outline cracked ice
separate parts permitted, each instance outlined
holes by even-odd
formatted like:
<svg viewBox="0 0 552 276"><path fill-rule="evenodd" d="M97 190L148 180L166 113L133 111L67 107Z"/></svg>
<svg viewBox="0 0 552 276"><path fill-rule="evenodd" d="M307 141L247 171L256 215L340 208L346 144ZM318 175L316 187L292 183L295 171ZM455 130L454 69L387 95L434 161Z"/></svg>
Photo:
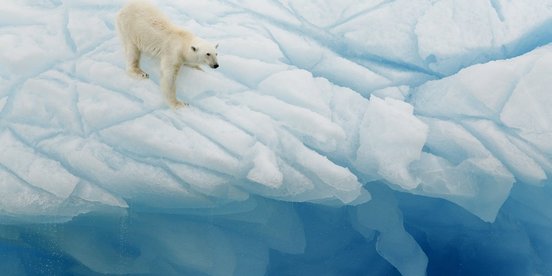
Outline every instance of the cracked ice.
<svg viewBox="0 0 552 276"><path fill-rule="evenodd" d="M138 81L126 75L123 51L114 28L114 18L123 1L54 0L34 1L19 0L1 4L0 15L0 268L13 275L50 274L276 275L364 275L529 274L552 275L552 226L550 177L552 173L552 100L550 96L552 53L552 0L509 1L503 0L468 2L459 0L329 1L277 0L157 1L158 7L176 23L209 40L219 42L219 70L182 70L177 82L177 96L191 105L175 111L167 107L160 91L158 61L144 56L142 66L151 79Z"/></svg>

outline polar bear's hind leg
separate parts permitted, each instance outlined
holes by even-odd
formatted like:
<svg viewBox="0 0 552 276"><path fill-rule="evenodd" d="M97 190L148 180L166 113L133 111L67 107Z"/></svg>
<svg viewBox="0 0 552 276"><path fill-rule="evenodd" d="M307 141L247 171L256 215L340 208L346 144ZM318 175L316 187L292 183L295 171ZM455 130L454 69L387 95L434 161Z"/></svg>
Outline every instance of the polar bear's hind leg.
<svg viewBox="0 0 552 276"><path fill-rule="evenodd" d="M149 75L143 71L140 67L140 62L141 52L136 46L131 44L132 43L127 43L126 48L127 59L128 73L132 76L139 79L144 79L149 78Z"/></svg>

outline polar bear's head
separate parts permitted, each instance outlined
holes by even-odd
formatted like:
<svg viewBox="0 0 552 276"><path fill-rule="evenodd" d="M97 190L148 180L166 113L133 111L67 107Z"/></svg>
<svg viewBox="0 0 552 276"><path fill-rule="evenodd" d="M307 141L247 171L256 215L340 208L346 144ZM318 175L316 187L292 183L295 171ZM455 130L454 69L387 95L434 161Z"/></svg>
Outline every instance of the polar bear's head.
<svg viewBox="0 0 552 276"><path fill-rule="evenodd" d="M198 64L208 64L211 68L215 69L219 67L217 56L218 56L217 52L218 44L214 45L208 42L201 40L195 40L191 46L191 50L195 59L194 61Z"/></svg>

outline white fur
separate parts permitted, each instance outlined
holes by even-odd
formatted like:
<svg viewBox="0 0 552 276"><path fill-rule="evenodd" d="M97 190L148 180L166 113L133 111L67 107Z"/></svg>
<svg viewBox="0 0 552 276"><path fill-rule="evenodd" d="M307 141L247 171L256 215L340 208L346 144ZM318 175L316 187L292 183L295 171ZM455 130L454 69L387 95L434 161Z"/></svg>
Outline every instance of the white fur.
<svg viewBox="0 0 552 276"><path fill-rule="evenodd" d="M150 77L139 67L141 52L160 58L161 69L161 89L172 107L179 107L185 104L176 99L176 87L175 83L177 75L182 65L201 70L200 65L205 64L213 68L218 68L216 46L196 36L190 32L173 24L165 15L149 2L138 0L132 0L117 13L117 28L127 56L127 67L130 75L139 78L146 78Z"/></svg>

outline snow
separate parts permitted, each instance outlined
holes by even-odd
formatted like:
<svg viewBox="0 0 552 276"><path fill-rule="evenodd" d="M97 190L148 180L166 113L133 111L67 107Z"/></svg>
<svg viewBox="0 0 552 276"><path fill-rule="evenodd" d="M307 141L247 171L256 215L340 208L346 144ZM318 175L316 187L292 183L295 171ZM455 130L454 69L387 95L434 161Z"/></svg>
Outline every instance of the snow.
<svg viewBox="0 0 552 276"><path fill-rule="evenodd" d="M337 1L178 1L158 0L157 4L172 20L210 41L218 43L220 69L181 70L177 83L177 97L191 106L174 111L166 105L159 88L159 61L144 55L141 66L151 77L140 81L126 75L124 54L114 27L115 14L125 1L20 0L4 2L0 8L0 268L12 275L49 274L278 275L418 275L481 274L552 275L552 218L548 208L552 195L552 101L550 96L552 55L552 0L497 0L470 2L455 0Z"/></svg>

